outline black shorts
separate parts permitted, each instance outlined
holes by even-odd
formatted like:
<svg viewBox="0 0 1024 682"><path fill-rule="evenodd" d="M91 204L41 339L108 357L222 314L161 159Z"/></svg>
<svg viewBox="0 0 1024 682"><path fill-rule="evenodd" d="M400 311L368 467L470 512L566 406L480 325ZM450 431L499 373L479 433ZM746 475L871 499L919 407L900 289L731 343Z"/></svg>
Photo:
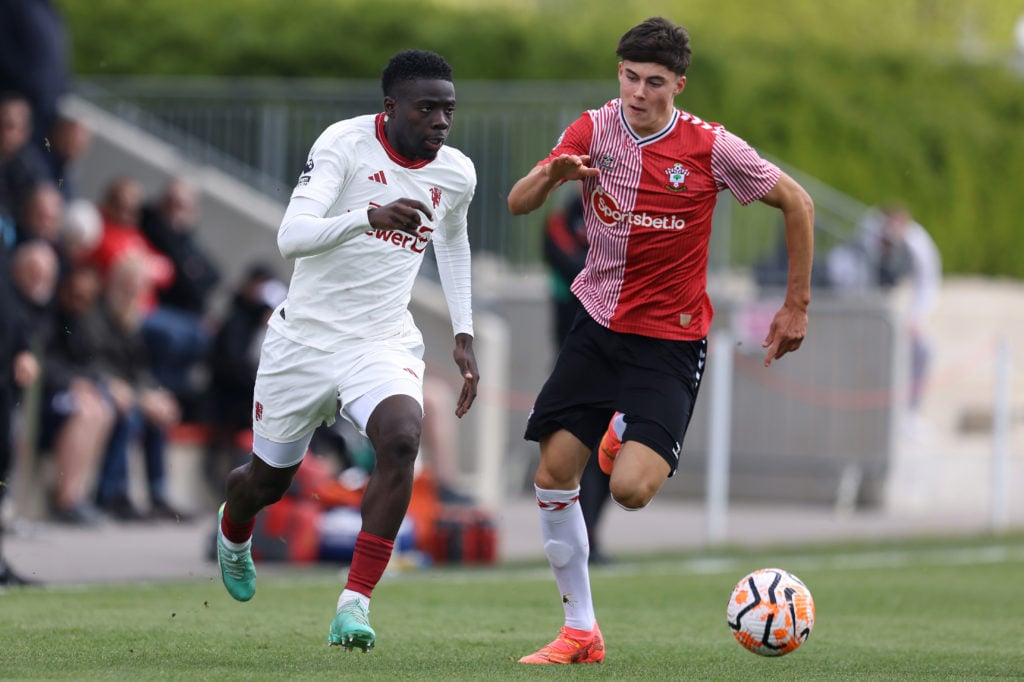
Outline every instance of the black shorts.
<svg viewBox="0 0 1024 682"><path fill-rule="evenodd" d="M560 429L566 429L591 449L596 448L615 411L624 413L626 426L622 439L640 442L657 451L669 464L672 476L677 470L682 443L692 415L705 365L707 340L678 341L614 332L597 323L585 312L580 312L561 349L552 372L537 398L527 424L525 439L536 441Z"/></svg>

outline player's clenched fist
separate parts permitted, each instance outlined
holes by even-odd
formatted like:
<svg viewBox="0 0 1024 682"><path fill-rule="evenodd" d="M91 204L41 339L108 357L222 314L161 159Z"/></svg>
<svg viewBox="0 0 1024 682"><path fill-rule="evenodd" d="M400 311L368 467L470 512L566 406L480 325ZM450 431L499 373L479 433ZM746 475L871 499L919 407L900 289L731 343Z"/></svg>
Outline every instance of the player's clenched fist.
<svg viewBox="0 0 1024 682"><path fill-rule="evenodd" d="M429 220L433 220L433 213L426 205L416 199L402 198L383 206L369 209L368 216L371 226L378 229L400 231L416 236L422 223L422 216L425 215Z"/></svg>

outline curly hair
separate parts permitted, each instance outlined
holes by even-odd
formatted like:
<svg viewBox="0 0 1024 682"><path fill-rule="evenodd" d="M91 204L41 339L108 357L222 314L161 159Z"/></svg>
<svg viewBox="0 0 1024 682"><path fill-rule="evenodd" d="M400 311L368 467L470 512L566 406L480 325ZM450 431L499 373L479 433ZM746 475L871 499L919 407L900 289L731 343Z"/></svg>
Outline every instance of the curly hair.
<svg viewBox="0 0 1024 682"><path fill-rule="evenodd" d="M452 81L452 69L446 60L441 56L433 52L421 50L405 50L394 55L382 72L381 85L384 96L392 96L395 86L400 83L413 80L424 79Z"/></svg>
<svg viewBox="0 0 1024 682"><path fill-rule="evenodd" d="M654 63L662 65L678 75L685 75L691 61L691 49L689 45L689 35L686 29L662 17L652 17L630 29L620 39L616 52L620 59L642 63Z"/></svg>

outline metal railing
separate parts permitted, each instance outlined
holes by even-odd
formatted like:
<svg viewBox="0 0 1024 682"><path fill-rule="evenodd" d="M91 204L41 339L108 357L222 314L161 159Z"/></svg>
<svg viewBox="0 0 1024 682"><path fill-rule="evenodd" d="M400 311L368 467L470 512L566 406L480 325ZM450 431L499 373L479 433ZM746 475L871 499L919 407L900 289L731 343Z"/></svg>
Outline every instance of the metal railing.
<svg viewBox="0 0 1024 682"><path fill-rule="evenodd" d="M285 204L313 141L324 128L337 120L380 110L382 98L377 81L238 78L94 77L77 80L78 94L110 112L170 142L191 160L221 168ZM617 94L614 81L554 82L459 81L459 108L449 142L475 160L479 185L470 212L471 240L476 251L492 253L514 266L532 266L541 262L541 218L536 214L522 218L509 215L504 198L512 184L550 150L561 131L585 109L600 105ZM751 266L770 257L782 239L777 213L763 206L738 211L734 201L724 199L719 204L711 249L711 270ZM799 180L814 197L817 208L818 245L826 249L849 236L866 207L838 191L772 158Z"/></svg>

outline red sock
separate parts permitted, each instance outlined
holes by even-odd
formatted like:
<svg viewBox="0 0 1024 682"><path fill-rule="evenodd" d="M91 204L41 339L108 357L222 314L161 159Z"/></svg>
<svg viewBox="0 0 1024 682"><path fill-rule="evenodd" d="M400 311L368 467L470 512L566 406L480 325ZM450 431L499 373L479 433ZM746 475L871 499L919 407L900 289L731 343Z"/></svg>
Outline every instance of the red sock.
<svg viewBox="0 0 1024 682"><path fill-rule="evenodd" d="M358 534L345 589L349 589L370 597L375 586L379 581L390 559L395 542L363 531Z"/></svg>
<svg viewBox="0 0 1024 682"><path fill-rule="evenodd" d="M226 506L221 521L221 530L225 538L231 542L242 544L246 542L252 537L256 521L255 517L248 521L243 523L239 523L235 521L230 517L229 511Z"/></svg>

